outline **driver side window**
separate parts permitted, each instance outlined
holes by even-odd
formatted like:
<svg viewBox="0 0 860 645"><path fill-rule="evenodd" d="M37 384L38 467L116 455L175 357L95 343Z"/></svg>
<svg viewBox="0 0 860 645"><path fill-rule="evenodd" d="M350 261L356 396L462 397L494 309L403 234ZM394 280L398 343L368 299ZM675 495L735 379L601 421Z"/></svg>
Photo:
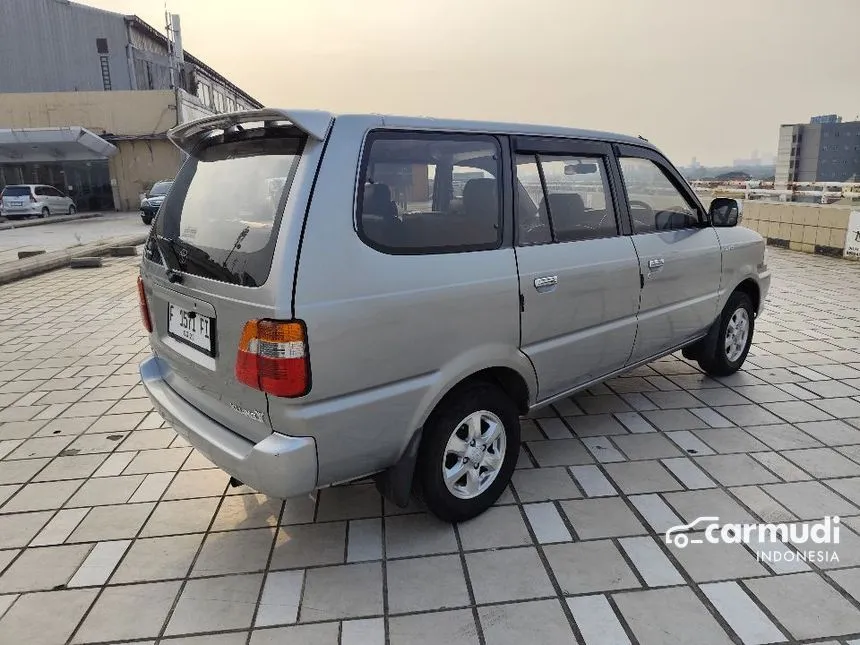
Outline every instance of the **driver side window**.
<svg viewBox="0 0 860 645"><path fill-rule="evenodd" d="M699 227L701 219L698 210L673 184L658 165L649 159L633 157L621 157L619 161L628 198L634 233L639 234Z"/></svg>

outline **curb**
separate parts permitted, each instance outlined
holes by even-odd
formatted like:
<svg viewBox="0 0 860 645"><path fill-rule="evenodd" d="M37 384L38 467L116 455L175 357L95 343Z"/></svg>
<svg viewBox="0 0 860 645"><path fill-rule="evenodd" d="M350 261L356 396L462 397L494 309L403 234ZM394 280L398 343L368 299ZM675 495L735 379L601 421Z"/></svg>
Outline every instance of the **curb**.
<svg viewBox="0 0 860 645"><path fill-rule="evenodd" d="M18 221L12 221L0 222L0 230L6 230L51 224L102 217L103 213L98 212L96 213L85 213L72 215L52 216L45 218L41 218Z"/></svg>
<svg viewBox="0 0 860 645"><path fill-rule="evenodd" d="M148 233L139 234L128 235L105 239L90 243L44 254L0 265L0 285L5 284L50 271L69 266L72 260L76 258L109 255L114 247L123 246L135 246L145 243Z"/></svg>

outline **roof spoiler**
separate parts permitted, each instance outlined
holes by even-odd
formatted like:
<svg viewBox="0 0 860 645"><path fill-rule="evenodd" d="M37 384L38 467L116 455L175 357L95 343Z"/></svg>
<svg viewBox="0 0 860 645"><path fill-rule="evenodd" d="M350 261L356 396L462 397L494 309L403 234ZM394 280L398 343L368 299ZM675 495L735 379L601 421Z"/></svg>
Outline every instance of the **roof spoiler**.
<svg viewBox="0 0 860 645"><path fill-rule="evenodd" d="M289 123L302 131L310 137L322 141L326 137L334 116L326 111L308 110L284 110L272 108L219 114L206 117L176 126L168 131L167 135L170 141L185 152L191 154L198 144L214 132L223 132L232 127L246 123L263 122L267 124L282 124Z"/></svg>

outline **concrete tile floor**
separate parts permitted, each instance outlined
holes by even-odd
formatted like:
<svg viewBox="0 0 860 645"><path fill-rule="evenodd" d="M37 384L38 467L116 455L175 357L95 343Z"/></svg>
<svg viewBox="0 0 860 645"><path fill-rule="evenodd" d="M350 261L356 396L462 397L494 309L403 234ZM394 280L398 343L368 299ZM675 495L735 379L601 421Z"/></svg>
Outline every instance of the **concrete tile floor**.
<svg viewBox="0 0 860 645"><path fill-rule="evenodd" d="M860 265L772 249L773 287L744 371L726 379L710 379L678 356L668 357L531 415L523 425L524 449L511 487L489 513L454 528L436 521L415 504L405 511L383 502L370 484L358 483L283 503L245 489L228 489L228 477L177 437L153 411L138 382L137 365L149 349L138 319L134 281L137 260L110 260L96 273L66 270L0 287L0 643L15 643L316 644L581 642L590 645L691 643L860 642L860 280ZM757 562L755 544L667 546L662 532L674 524L713 514L724 522L813 521L827 513L843 517L837 562Z"/></svg>

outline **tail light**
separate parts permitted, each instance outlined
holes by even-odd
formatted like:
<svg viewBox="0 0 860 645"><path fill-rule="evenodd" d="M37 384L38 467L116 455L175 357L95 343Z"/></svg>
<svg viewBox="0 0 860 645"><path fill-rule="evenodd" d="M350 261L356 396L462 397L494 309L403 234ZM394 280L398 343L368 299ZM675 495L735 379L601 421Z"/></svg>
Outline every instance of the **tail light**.
<svg viewBox="0 0 860 645"><path fill-rule="evenodd" d="M306 329L302 321L253 320L245 324L240 341L236 363L236 376L239 381L251 387L279 397L300 397L310 390L310 373Z"/></svg>
<svg viewBox="0 0 860 645"><path fill-rule="evenodd" d="M147 332L151 333L153 329L149 310L143 283L142 278L138 275L137 282L137 286L140 312L143 325Z"/></svg>

